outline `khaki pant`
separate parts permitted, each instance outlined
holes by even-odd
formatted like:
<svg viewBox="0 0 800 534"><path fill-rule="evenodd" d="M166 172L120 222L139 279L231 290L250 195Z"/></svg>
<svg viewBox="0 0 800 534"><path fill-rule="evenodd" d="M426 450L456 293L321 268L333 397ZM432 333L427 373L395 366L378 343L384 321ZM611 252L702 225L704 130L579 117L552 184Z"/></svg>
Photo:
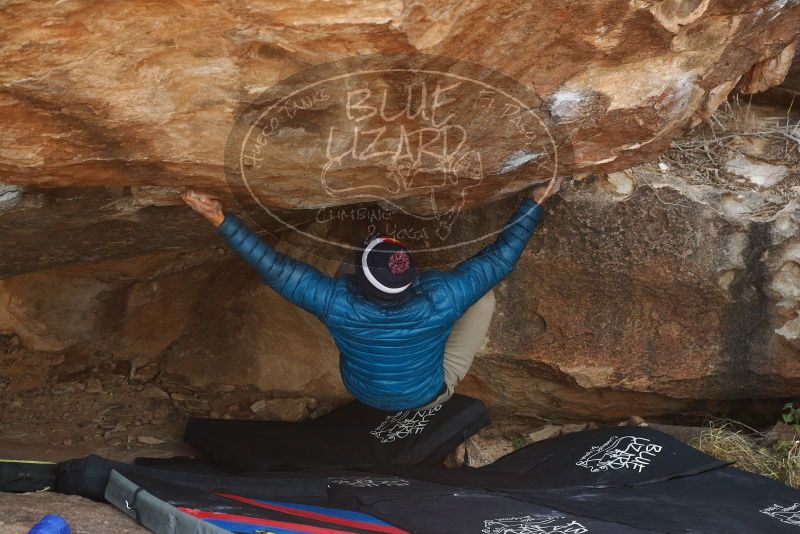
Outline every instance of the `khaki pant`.
<svg viewBox="0 0 800 534"><path fill-rule="evenodd" d="M481 346L486 336L495 307L494 291L490 289L483 297L470 307L454 325L444 348L443 362L446 391L439 396L430 403L417 409L422 410L431 408L445 402L453 395L455 387L466 375L472 364L475 355ZM336 276L353 273L352 265L343 262L337 271Z"/></svg>
<svg viewBox="0 0 800 534"><path fill-rule="evenodd" d="M429 404L417 409L420 410L428 409L445 402L453 395L456 385L465 377L473 362L475 354L480 348L487 334L495 304L495 298L492 288L483 297L470 307L454 325L444 349L444 357L443 361L445 378L446 391Z"/></svg>

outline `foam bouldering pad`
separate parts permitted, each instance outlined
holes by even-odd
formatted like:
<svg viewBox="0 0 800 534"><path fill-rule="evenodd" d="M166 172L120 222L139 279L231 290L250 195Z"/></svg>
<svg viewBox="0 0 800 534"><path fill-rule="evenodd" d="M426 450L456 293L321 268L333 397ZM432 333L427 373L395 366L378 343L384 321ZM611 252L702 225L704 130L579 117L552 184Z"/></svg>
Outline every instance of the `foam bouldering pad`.
<svg viewBox="0 0 800 534"><path fill-rule="evenodd" d="M367 472L314 472L314 476L327 477L328 491L322 501L308 504L279 499L256 487L215 488L189 487L172 481L135 474L124 476L112 471L105 498L158 534L247 532L268 532L276 534L308 532L332 534L376 532L434 534L461 534L468 531L489 534L631 534L651 532L674 534L690 532L736 534L796 532L800 522L800 492L772 480L728 467L718 469L635 486L565 488L502 491L491 487L479 488L481 480L490 487L498 473L468 468L459 469L475 479L469 488L400 476ZM505 474L512 477L526 477L530 474Z"/></svg>
<svg viewBox="0 0 800 534"><path fill-rule="evenodd" d="M122 475L112 472L106 493L107 500L156 534L183 534L257 533L288 534L292 533L353 534L383 533L458 534L473 532L496 534L537 534L541 533L582 534L635 534L653 531L564 512L553 507L543 506L483 491L453 491L452 487L425 482L352 473L330 477L331 490L327 504L303 504L249 496L246 492L206 491L139 475ZM349 490L350 498L344 496Z"/></svg>
<svg viewBox="0 0 800 534"><path fill-rule="evenodd" d="M211 481L196 480L192 487L173 478L144 476L141 472L119 474L113 471L106 492L107 498L156 533L213 533L228 532L315 533L412 532L422 534L461 534L468 531L484 534L631 534L650 532L673 534L692 532L736 534L796 532L800 524L800 492L766 477L734 469L660 432L648 428L618 427L567 435L523 448L487 467L449 469L433 465L386 465L346 471L313 469L290 472L271 472ZM297 485L300 476L326 486L324 491L304 500L282 496L280 484ZM176 459L167 461L186 469L195 460Z"/></svg>
<svg viewBox="0 0 800 534"><path fill-rule="evenodd" d="M487 471L520 474L528 474L530 482L538 487L547 488L592 486L597 487L607 487L646 484L721 468L729 464L711 457L665 433L646 427L627 427L610 427L574 433L541 441L519 449L482 468Z"/></svg>
<svg viewBox="0 0 800 534"><path fill-rule="evenodd" d="M407 531L419 534L462 534L466 533L503 534L635 534L653 533L651 529L642 529L596 517L589 517L567 512L555 506L540 505L488 491L465 491L443 486L437 493L428 485L422 495L416 495L413 483L405 489L404 495L394 490L391 498L381 497L375 487L367 493L362 489L358 498L350 501L357 511L378 517Z"/></svg>
<svg viewBox="0 0 800 534"><path fill-rule="evenodd" d="M176 482L188 488L225 488L232 491L246 491L252 495L262 495L304 501L319 501L326 494L327 478L299 473L295 474L281 474L272 478L236 476L203 463L195 461L146 461L141 465L135 465L114 461L95 455L59 463L55 487L55 492L79 495L99 501L103 500L111 472L115 470L123 474L132 476L136 475Z"/></svg>
<svg viewBox="0 0 800 534"><path fill-rule="evenodd" d="M408 534L404 531L369 515L335 507L284 501L271 498L253 496L252 492L245 490L208 491L137 474L123 475L115 471L110 476L105 496L107 500L141 524L156 534L225 534L229 533L312 534Z"/></svg>
<svg viewBox="0 0 800 534"><path fill-rule="evenodd" d="M531 444L499 459L492 464L476 469L443 469L432 466L386 466L374 468L379 472L447 484L463 488L490 488L503 491L591 487L613 487L649 484L723 468L728 465L693 448L664 433L646 427L611 427L598 430L580 432Z"/></svg>
<svg viewBox="0 0 800 534"><path fill-rule="evenodd" d="M0 491L18 493L47 491L55 487L57 468L56 463L50 462L15 460L0 459Z"/></svg>
<svg viewBox="0 0 800 534"><path fill-rule="evenodd" d="M730 467L725 468L640 486L564 488L555 490L517 491L508 494L515 498L543 505L557 506L570 513L598 517L648 530L676 534L689 532L710 533L800 533L800 492L777 481Z"/></svg>
<svg viewBox="0 0 800 534"><path fill-rule="evenodd" d="M374 515L413 532L425 532L428 524L419 517L437 518L432 524L442 532L459 532L448 528L446 520L439 521L435 511L447 511L461 528L478 528L480 516L466 523L457 522L479 510L486 518L486 530L472 530L485 533L510 534L534 532L656 532L674 534L690 532L732 534L797 532L800 525L800 492L774 480L726 466L706 471L634 485L565 487L547 488L536 480L537 473L513 473L467 468L452 470L422 466L392 468L393 474L385 472L331 482L328 494L329 502ZM549 526L575 530L548 530L525 517L541 517L557 510L569 523L550 523ZM531 504L533 508L516 507L494 497ZM598 526L588 518L602 521ZM493 513L495 520L488 519Z"/></svg>
<svg viewBox="0 0 800 534"><path fill-rule="evenodd" d="M413 410L391 413L375 409L357 402L352 403L318 419L300 423L206 419L189 419L184 440L215 465L244 472L256 472L287 469L368 467L378 465L409 465L440 462L464 440L491 422L482 401L461 395L455 395L445 403L428 410Z"/></svg>

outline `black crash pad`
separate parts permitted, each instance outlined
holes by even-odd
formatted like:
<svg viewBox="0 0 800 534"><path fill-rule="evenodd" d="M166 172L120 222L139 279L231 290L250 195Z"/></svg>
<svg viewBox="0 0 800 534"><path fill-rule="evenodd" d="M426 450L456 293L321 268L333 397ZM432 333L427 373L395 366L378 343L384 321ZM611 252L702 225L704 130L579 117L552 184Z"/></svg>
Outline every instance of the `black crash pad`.
<svg viewBox="0 0 800 534"><path fill-rule="evenodd" d="M689 532L710 533L797 533L800 523L800 492L774 480L730 467L719 469L651 484L629 487L592 487L509 492L514 498L545 505L556 506L571 513L598 517L644 529L673 534Z"/></svg>
<svg viewBox="0 0 800 534"><path fill-rule="evenodd" d="M244 476L235 476L213 467L196 461L168 461L160 462L154 459L147 461L147 465L133 465L106 459L94 454L81 458L59 463L55 489L59 493L79 495L99 501L103 500L112 469L129 476L145 476L153 479L177 482L187 489L196 488L225 488L231 491L244 491L251 495L267 495L274 498L292 499L302 502L310 500L319 500L326 494L327 478L308 474L283 474L269 479Z"/></svg>
<svg viewBox="0 0 800 534"><path fill-rule="evenodd" d="M792 533L800 528L800 492L770 479L734 469L655 430L625 426L575 434L530 445L484 468L447 469L433 465L375 466L364 470L334 471L311 469L303 471L251 474L245 484L236 480L197 481L191 487L177 479L147 476L139 472L112 475L105 494L109 500L159 534L205 534L271 532L277 534L320 532L374 532L440 534L472 532L486 534L632 534L650 532L673 534L692 532L712 534ZM325 493L287 498L278 481L291 486L300 475L325 485ZM252 499L268 501L254 504Z"/></svg>
<svg viewBox="0 0 800 534"><path fill-rule="evenodd" d="M214 491L188 487L168 481L135 474L122 475L114 470L111 475L105 496L107 500L141 524L156 534L223 534L227 533L314 534L406 534L408 533L370 515L320 504L305 504L276 499L263 495L255 496L244 488L237 490ZM274 487L270 478L264 478L265 486Z"/></svg>
<svg viewBox="0 0 800 534"><path fill-rule="evenodd" d="M646 427L612 427L591 431L580 432L535 443L515 451L480 469L440 469L433 466L389 466L374 468L380 472L451 485L463 488L489 488L506 491L592 487L598 488L645 485L723 468L728 465L693 448L666 434Z"/></svg>
<svg viewBox="0 0 800 534"><path fill-rule="evenodd" d="M788 534L798 532L800 525L800 492L773 480L729 467L637 486L567 488L544 490L499 490L492 487L496 479L488 479L480 469L462 469L474 477L468 489L448 484L438 485L430 480L422 481L407 477L361 478L356 485L331 485L328 502L373 515L411 532L437 534L468 532L491 534L573 533L580 534L652 532L671 534L697 533L708 534Z"/></svg>
<svg viewBox="0 0 800 534"><path fill-rule="evenodd" d="M727 463L713 458L665 433L646 427L603 427L597 430L578 432L532 444L513 452L482 468L487 471L504 473L527 474L531 484L543 488L576 487L588 486L597 487L631 486L651 483L725 467Z"/></svg>
<svg viewBox="0 0 800 534"><path fill-rule="evenodd" d="M453 491L452 487L416 481L404 486L402 479L364 475L341 475L331 478L331 495L325 504L300 504L266 498L254 498L244 493L209 491L186 487L167 481L134 474L125 476L113 472L106 493L107 500L157 534L175 534L188 533L207 534L267 532L277 534L303 533L348 534L384 533L389 534L462 534L466 532L493 534L638 534L652 531L564 512L553 507L543 506L483 491ZM351 491L351 498L344 498L342 492Z"/></svg>
<svg viewBox="0 0 800 534"><path fill-rule="evenodd" d="M184 440L216 465L244 472L256 472L300 468L331 468L366 467L380 465L409 465L440 462L465 439L489 423L488 414L482 401L461 395L455 395L445 403L428 410L418 411L412 410L393 413L377 410L356 401L316 420L298 423L209 419L189 419Z"/></svg>
<svg viewBox="0 0 800 534"><path fill-rule="evenodd" d="M278 534L309 532L363 533L372 532L435 534L461 534L465 532L488 534L630 534L642 533L765 534L794 533L800 524L800 493L777 482L728 467L635 486L595 487L502 491L491 488L478 489L481 480L491 485L493 474L479 469L460 468L474 478L471 489L392 475L360 472L328 474L328 489L324 501L306 504L276 499L262 489L260 497L252 495L253 488L203 490L136 474L123 476L113 472L106 493L108 500L158 534L177 534L185 532L204 534L271 532ZM265 487L275 488L267 477Z"/></svg>
<svg viewBox="0 0 800 534"><path fill-rule="evenodd" d="M446 486L434 493L431 486L427 485L421 495L416 494L413 481L402 496L395 491L391 499L378 496L379 490L361 491L357 498L350 501L356 510L372 515L415 534L462 534L466 533L499 534L642 534L653 531L639 529L620 523L615 523L596 517L588 517L564 511L558 507L527 502L491 491L466 491Z"/></svg>
<svg viewBox="0 0 800 534"><path fill-rule="evenodd" d="M0 491L16 493L46 491L54 488L56 482L57 464L50 462L11 460L0 460Z"/></svg>

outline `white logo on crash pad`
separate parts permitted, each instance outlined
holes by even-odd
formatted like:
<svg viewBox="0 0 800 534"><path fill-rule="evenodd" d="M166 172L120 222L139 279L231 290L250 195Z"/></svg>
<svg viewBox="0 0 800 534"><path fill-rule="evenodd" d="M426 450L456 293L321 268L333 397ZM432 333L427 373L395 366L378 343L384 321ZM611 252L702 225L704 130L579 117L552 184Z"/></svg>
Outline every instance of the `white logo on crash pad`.
<svg viewBox="0 0 800 534"><path fill-rule="evenodd" d="M587 468L592 472L626 469L631 469L640 472L649 465L653 458L662 450L662 446L652 443L649 439L633 436L614 436L602 445L592 447L575 465Z"/></svg>
<svg viewBox="0 0 800 534"><path fill-rule="evenodd" d="M381 478L361 477L342 477L329 480L331 484L360 488L387 487L402 487L409 486L410 482L404 479L392 477Z"/></svg>
<svg viewBox="0 0 800 534"><path fill-rule="evenodd" d="M780 520L781 522L792 525L800 526L800 503L795 503L786 507L776 504L762 510L760 512Z"/></svg>
<svg viewBox="0 0 800 534"><path fill-rule="evenodd" d="M484 534L585 534L590 531L581 524L575 521L569 521L567 518L559 516L532 516L528 516L513 518L501 518L484 521L484 528L481 532Z"/></svg>
<svg viewBox="0 0 800 534"><path fill-rule="evenodd" d="M428 424L433 415L441 409L442 404L426 410L410 410L402 411L388 417L376 428L370 433L382 443L388 443L414 435L421 433Z"/></svg>

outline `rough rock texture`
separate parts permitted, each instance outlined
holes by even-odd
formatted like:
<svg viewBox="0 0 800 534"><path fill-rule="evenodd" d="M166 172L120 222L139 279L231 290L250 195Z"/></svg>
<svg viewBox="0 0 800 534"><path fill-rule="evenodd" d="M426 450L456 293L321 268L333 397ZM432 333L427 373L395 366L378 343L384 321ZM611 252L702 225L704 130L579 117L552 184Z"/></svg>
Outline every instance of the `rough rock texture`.
<svg viewBox="0 0 800 534"><path fill-rule="evenodd" d="M779 209L766 193L747 191L726 194L703 184L689 184L667 173L638 168L638 186L630 196L617 195L605 180L572 194L551 214L553 224L568 224L568 229L551 230L548 221L544 238L534 242L520 268L499 288L499 308L488 344L473 368L474 384L468 391L491 393L492 401L509 406L537 406L552 414L618 414L634 403L642 414L665 409L687 410L689 399L742 399L792 396L800 386L800 362L796 328L800 279L796 270L798 206L796 198ZM767 211L743 218L740 210ZM661 394L661 399L635 393ZM633 393L620 397L621 390Z"/></svg>
<svg viewBox="0 0 800 534"><path fill-rule="evenodd" d="M601 160L617 158L623 168L659 152L695 113L706 114L703 104L717 87L737 79L756 63L778 56L797 35L800 9L795 2L743 1L641 1L605 0L601 2L558 2L541 11L524 2L440 2L429 4L399 2L202 2L168 6L76 1L46 7L36 2L12 2L2 11L3 117L8 129L4 143L4 171L12 181L25 184L178 185L189 183L221 186L221 153L236 104L306 66L359 53L425 52L473 61L499 70L534 87L563 121L579 121L575 142L584 170L594 170Z"/></svg>
<svg viewBox="0 0 800 534"><path fill-rule="evenodd" d="M73 534L98 534L103 533L130 534L146 534L148 530L138 525L130 518L111 505L98 503L82 497L47 493L16 494L0 493L0 510L4 511L0 517L0 529L5 534L26 534L35 523L48 513L60 515L67 520Z"/></svg>
<svg viewBox="0 0 800 534"><path fill-rule="evenodd" d="M170 5L70 1L54 3L6 2L0 12L0 338L1 431L23 441L43 420L59 428L53 444L90 439L116 447L177 442L181 418L189 414L295 420L320 415L348 398L338 375L337 353L325 330L313 317L284 303L236 258L227 253L206 223L176 202L182 186L192 185L227 195L223 163L225 141L237 111L274 83L315 64L360 53L423 52L481 63L529 85L541 98L541 112L571 137L578 181L567 186L514 274L497 289L498 306L489 337L461 391L482 397L497 411L563 419L615 420L636 414L758 409L757 399L776 412L773 399L795 395L800 388L800 224L796 152L776 153L777 147L797 144L787 128L780 144L742 135L706 146L692 142L658 163L621 171L657 157L676 137L716 110L736 87L752 92L795 76L787 66L800 28L800 4L793 1L647 1L553 2L544 11L523 2L426 3L378 2L198 2ZM503 220L513 208L520 188L500 176L496 189L485 188L473 203L500 202L465 214L457 230L466 237ZM279 187L303 192L306 177L297 172L297 156L274 162ZM305 258L330 274L337 265L312 255L307 245ZM294 130L298 152L314 134L312 127ZM83 427L71 415L98 410ZM275 206L295 209L295 203L275 195ZM491 161L495 146L477 146ZM137 396L146 398L146 410L134 408ZM680 154L692 154L683 169Z"/></svg>
<svg viewBox="0 0 800 534"><path fill-rule="evenodd" d="M13 216L3 219L4 250L12 243L13 253L2 258L0 277L56 264L133 255L157 249L183 247L193 238L186 218L154 207L175 202L178 188L190 184L225 194L222 151L236 112L269 86L312 65L357 54L421 52L466 60L493 68L529 86L542 98L542 112L568 131L575 151L575 172L614 171L653 158L687 127L710 114L747 72L751 91L779 82L800 27L800 5L793 1L614 0L549 3L547 9L531 9L527 2L339 2L201 2L167 5L72 0L49 5L31 1L7 2L0 13L0 173L0 211L16 205L47 205L48 218L40 216L23 229ZM346 202L337 197L313 197L302 169L285 158L270 162L280 186L307 192L316 204ZM36 186L69 188L97 186L118 188L94 191L70 189L26 199L18 188ZM293 132L298 149L319 138L310 127ZM471 200L478 203L510 193L499 184ZM297 207L297 195L269 197L274 206ZM486 161L491 160L494 146L478 146ZM91 220L79 220L78 207L92 210ZM142 234L154 238L140 244Z"/></svg>
<svg viewBox="0 0 800 534"><path fill-rule="evenodd" d="M800 172L800 155L780 134L752 136L747 131L769 131L774 110L749 107L714 117L732 129L746 112L750 118L740 131L729 130L705 151L702 146L713 132L702 130L678 143L660 162L569 184L549 212L514 273L496 289L498 304L488 340L459 391L483 397L496 412L560 419L620 420L632 414L707 413L711 411L780 411L776 399L795 395L800 387ZM1 381L7 393L36 399L43 388L75 394L84 390L115 389L108 372L137 387L155 385L180 413L293 420L320 415L348 398L337 373L337 352L323 326L310 315L280 300L243 262L220 248L210 247L189 253L169 252L142 255L132 259L67 266L12 277L0 282L0 332L10 336ZM506 216L517 200L465 214L462 231L468 234ZM305 258L331 274L337 265L309 255ZM44 377L22 363L49 361ZM209 228L202 226L203 243L217 243ZM109 436L124 441L131 432Z"/></svg>
<svg viewBox="0 0 800 534"><path fill-rule="evenodd" d="M760 61L742 78L739 88L741 92L746 94L762 92L774 86L780 85L787 77L797 49L797 41L791 43L779 54L773 57Z"/></svg>
<svg viewBox="0 0 800 534"><path fill-rule="evenodd" d="M477 468L493 463L500 458L526 445L575 432L595 429L599 426L594 423L566 424L564 425L546 424L532 431L529 426L522 422L503 421L493 423L467 439L456 448L445 460L445 466L452 467L465 465ZM648 425L639 418L644 426ZM625 421L619 425L626 425ZM629 423L635 425L640 423Z"/></svg>
<svg viewBox="0 0 800 534"><path fill-rule="evenodd" d="M797 100L797 95L800 94L800 49L795 41L795 56L790 65L785 78L780 85L772 88L767 92L756 95L756 99L778 104L784 106L790 106L794 107Z"/></svg>
<svg viewBox="0 0 800 534"><path fill-rule="evenodd" d="M474 392L488 391L499 404L548 407L548 413L610 413L633 401L641 414L665 408L694 399L739 399L793 396L800 387L800 273L797 262L800 242L800 141L787 133L798 121L790 118L790 128L770 110L728 107L732 111L718 114L711 126L676 144L660 162L589 180L564 193L564 201L552 210L539 239L534 239L519 269L499 288L499 309L488 344L473 368ZM620 391L629 391L626 401L619 397ZM662 395L660 400L642 393Z"/></svg>

